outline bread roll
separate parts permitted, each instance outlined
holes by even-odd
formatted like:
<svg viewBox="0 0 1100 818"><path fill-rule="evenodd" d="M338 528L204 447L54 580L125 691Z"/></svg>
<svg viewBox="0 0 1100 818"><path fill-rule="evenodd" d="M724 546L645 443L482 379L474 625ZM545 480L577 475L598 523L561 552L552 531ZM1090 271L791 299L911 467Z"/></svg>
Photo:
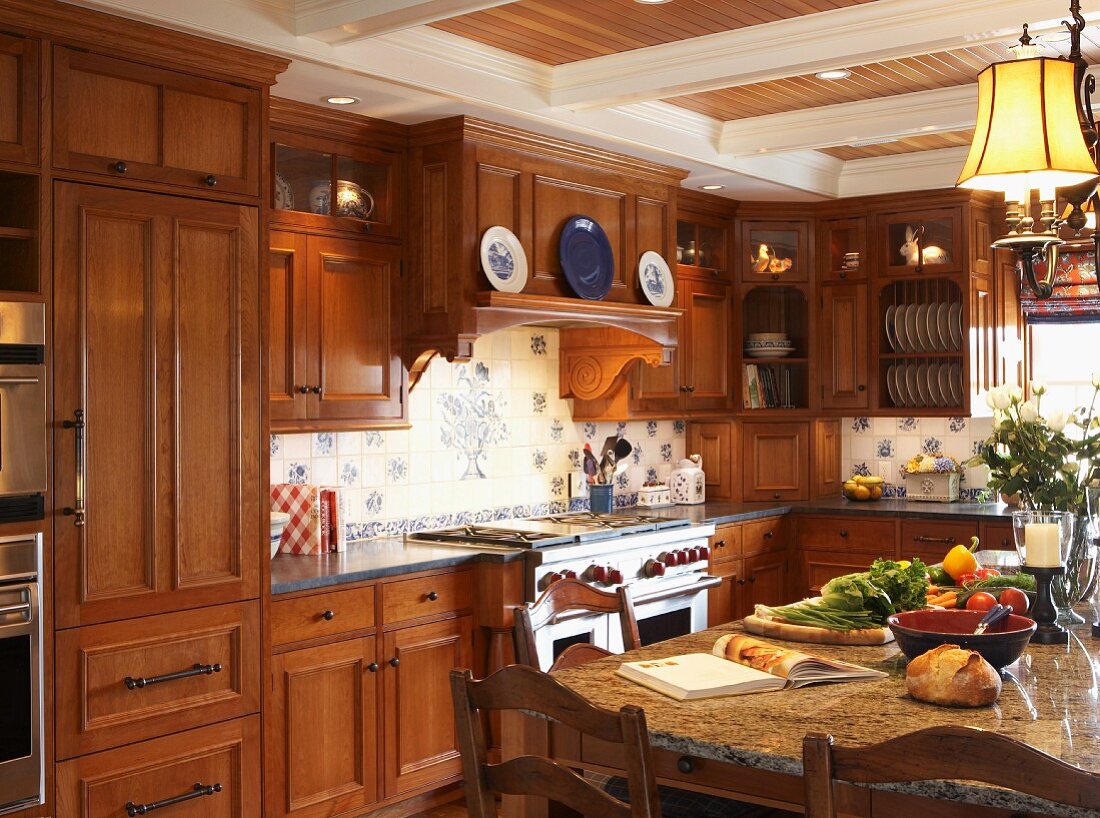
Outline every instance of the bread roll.
<svg viewBox="0 0 1100 818"><path fill-rule="evenodd" d="M1001 691L1001 679L996 670L977 651L961 649L958 645L943 644L917 657L908 664L906 675L906 684L910 695L917 699L939 705L962 707L975 707L989 705L996 701Z"/></svg>

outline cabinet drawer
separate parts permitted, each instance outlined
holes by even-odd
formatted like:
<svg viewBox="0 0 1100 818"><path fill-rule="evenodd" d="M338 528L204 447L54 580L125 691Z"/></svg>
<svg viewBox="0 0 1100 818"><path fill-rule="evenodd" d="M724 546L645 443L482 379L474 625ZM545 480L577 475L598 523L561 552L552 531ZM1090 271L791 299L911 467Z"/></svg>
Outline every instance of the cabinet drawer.
<svg viewBox="0 0 1100 818"><path fill-rule="evenodd" d="M963 544L969 547L972 536L978 535L978 523L974 521L909 520L902 522L900 541L900 558L909 558L913 555L919 556L923 559L934 554L938 555L933 562L939 562L954 545Z"/></svg>
<svg viewBox="0 0 1100 818"><path fill-rule="evenodd" d="M812 596L818 595L822 587L834 578L848 574L867 570L870 561L851 556L843 552L832 552L812 551L803 554L803 575L805 579L806 586L799 591L803 593L808 593Z"/></svg>
<svg viewBox="0 0 1100 818"><path fill-rule="evenodd" d="M980 525L980 550L1001 550L1014 551L1016 547L1012 524L1008 522L999 521L993 522L987 522L983 521Z"/></svg>
<svg viewBox="0 0 1100 818"><path fill-rule="evenodd" d="M783 534L784 520L782 516L743 523L743 554L746 555L784 549L786 545Z"/></svg>
<svg viewBox="0 0 1100 818"><path fill-rule="evenodd" d="M57 754L62 759L259 711L260 640L258 602L254 601L84 627L57 633L57 673L66 683L57 686Z"/></svg>
<svg viewBox="0 0 1100 818"><path fill-rule="evenodd" d="M90 53L61 48L54 51L54 164L61 168L222 193L259 195L261 97L259 91Z"/></svg>
<svg viewBox="0 0 1100 818"><path fill-rule="evenodd" d="M261 814L259 716L251 717L222 723L86 756L61 763L57 768L57 818L118 818L127 814L127 806L152 808L165 800L193 794L197 785L207 786L209 795L198 794L191 798L171 805L171 818L258 818Z"/></svg>
<svg viewBox="0 0 1100 818"><path fill-rule="evenodd" d="M371 628L375 626L375 588L371 586L274 601L271 606L272 643L278 645Z"/></svg>
<svg viewBox="0 0 1100 818"><path fill-rule="evenodd" d="M472 603L472 575L468 572L457 572L423 577L395 582L384 585L382 594L383 622L388 624L404 620L420 618L469 608Z"/></svg>
<svg viewBox="0 0 1100 818"><path fill-rule="evenodd" d="M843 517L798 517L797 522L799 534L798 543L801 548L815 550L847 551L870 554L879 557L892 558L896 553L895 523L890 520L866 520Z"/></svg>
<svg viewBox="0 0 1100 818"><path fill-rule="evenodd" d="M712 562L717 563L738 559L742 556L743 542L743 532L740 524L717 527L715 534L709 540Z"/></svg>

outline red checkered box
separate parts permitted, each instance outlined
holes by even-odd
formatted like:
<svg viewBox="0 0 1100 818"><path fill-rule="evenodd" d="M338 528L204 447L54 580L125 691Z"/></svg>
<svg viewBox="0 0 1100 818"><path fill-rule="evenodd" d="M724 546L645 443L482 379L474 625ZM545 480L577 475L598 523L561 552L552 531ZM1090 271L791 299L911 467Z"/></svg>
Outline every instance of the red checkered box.
<svg viewBox="0 0 1100 818"><path fill-rule="evenodd" d="M281 483L271 486L271 510L287 512L291 519L283 531L279 549L280 553L300 555L320 555L327 552L322 551L320 504L320 493L318 487L309 485Z"/></svg>

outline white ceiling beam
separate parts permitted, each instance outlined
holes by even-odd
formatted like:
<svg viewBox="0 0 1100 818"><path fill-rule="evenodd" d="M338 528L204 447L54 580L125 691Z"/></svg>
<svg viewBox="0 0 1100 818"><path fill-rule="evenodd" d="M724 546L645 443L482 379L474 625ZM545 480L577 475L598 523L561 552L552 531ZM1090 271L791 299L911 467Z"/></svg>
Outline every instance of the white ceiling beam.
<svg viewBox="0 0 1100 818"><path fill-rule="evenodd" d="M296 34L310 36L329 43L346 43L503 5L513 0L298 0L295 5L293 26Z"/></svg>
<svg viewBox="0 0 1100 818"><path fill-rule="evenodd" d="M846 161L840 175L838 194L842 197L877 195L910 191L953 187L968 153L968 147L959 147L913 153Z"/></svg>
<svg viewBox="0 0 1100 818"><path fill-rule="evenodd" d="M611 106L774 80L820 71L1015 39L1023 22L1033 22L1033 33L1055 26L1067 14L1064 0L879 0L873 2L556 66L550 103L575 110Z"/></svg>

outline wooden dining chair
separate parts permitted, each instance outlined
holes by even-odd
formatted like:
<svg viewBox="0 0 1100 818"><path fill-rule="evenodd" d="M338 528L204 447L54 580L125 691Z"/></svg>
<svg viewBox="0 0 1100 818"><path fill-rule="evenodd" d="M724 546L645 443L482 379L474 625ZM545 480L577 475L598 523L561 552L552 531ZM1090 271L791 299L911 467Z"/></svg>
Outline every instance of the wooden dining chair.
<svg viewBox="0 0 1100 818"><path fill-rule="evenodd" d="M495 794L540 796L564 805L589 818L660 818L660 808L646 723L643 709L627 705L617 712L600 709L547 674L525 665L513 665L500 670L477 682L469 670L451 671L451 684L455 715L455 725L466 786L467 809L470 818L497 818ZM482 713L502 710L520 710L544 716L586 734L621 746L631 798L627 805L569 768L542 756L524 755L496 764L488 763Z"/></svg>
<svg viewBox="0 0 1100 818"><path fill-rule="evenodd" d="M872 745L861 747L837 747L830 735L808 734L803 741L803 757L806 818L833 818L837 815L832 782L839 781L867 784L956 779L986 783L1028 794L1057 803L1093 810L1100 810L1100 775L1077 768L1043 752L1001 734L965 726L944 726L920 730Z"/></svg>
<svg viewBox="0 0 1100 818"><path fill-rule="evenodd" d="M564 613L572 611L584 611L594 613L618 613L624 649L631 650L642 646L629 589L623 585L613 592L596 589L577 579L562 579L550 585L534 603L515 609L515 646L517 662L536 668L540 667L536 642L536 632ZM608 650L586 643L579 643L568 647L550 666L551 671L575 666L600 658L612 655Z"/></svg>

